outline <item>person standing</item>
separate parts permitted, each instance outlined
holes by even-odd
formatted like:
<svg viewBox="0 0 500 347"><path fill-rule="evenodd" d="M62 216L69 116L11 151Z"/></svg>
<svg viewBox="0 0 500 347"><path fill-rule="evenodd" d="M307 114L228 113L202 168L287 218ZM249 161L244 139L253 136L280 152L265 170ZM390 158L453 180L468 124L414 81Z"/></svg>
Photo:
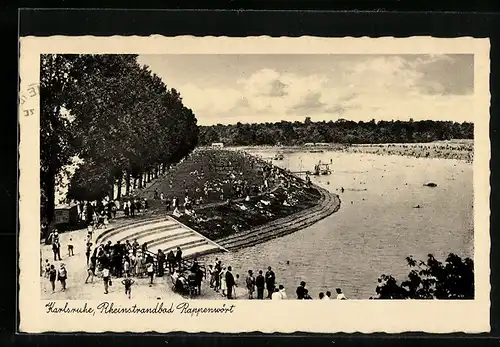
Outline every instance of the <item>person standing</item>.
<svg viewBox="0 0 500 347"><path fill-rule="evenodd" d="M165 255L161 249L158 249L157 257L158 267L158 277L163 277L164 275L164 269L165 259L166 259Z"/></svg>
<svg viewBox="0 0 500 347"><path fill-rule="evenodd" d="M261 274L263 273L262 270L259 270L259 273L257 277L256 278L255 282L257 290L257 299L264 299L265 277Z"/></svg>
<svg viewBox="0 0 500 347"><path fill-rule="evenodd" d="M135 217L136 206L136 202L135 200L131 202L129 200L130 211L131 217Z"/></svg>
<svg viewBox="0 0 500 347"><path fill-rule="evenodd" d="M175 256L176 262L179 268L180 269L181 269L182 263L182 251L180 247L177 247L176 255Z"/></svg>
<svg viewBox="0 0 500 347"><path fill-rule="evenodd" d="M233 297L233 288L235 284L235 280L233 275L232 274L232 269L229 265L225 274L225 280L227 288L227 299L232 299Z"/></svg>
<svg viewBox="0 0 500 347"><path fill-rule="evenodd" d="M326 297L325 295L324 300L331 300L331 293L332 292L328 291L326 293Z"/></svg>
<svg viewBox="0 0 500 347"><path fill-rule="evenodd" d="M104 284L104 294L109 294L108 289L111 282L110 276L110 272L108 267L107 265L103 268L102 272L102 276Z"/></svg>
<svg viewBox="0 0 500 347"><path fill-rule="evenodd" d="M268 297L270 300L273 293L274 293L275 285L275 275L270 266L269 266L265 276L266 285L268 293Z"/></svg>
<svg viewBox="0 0 500 347"><path fill-rule="evenodd" d="M221 271L220 272L220 284L221 294L222 296L226 296L227 285L226 284L226 271L227 273L226 267L223 267Z"/></svg>
<svg viewBox="0 0 500 347"><path fill-rule="evenodd" d="M255 290L255 277L253 276L253 272L252 270L248 270L248 274L246 278L246 285L248 293L248 299L253 299L253 294Z"/></svg>
<svg viewBox="0 0 500 347"><path fill-rule="evenodd" d="M91 250L92 242L88 241L86 245L86 252L85 252L87 264L88 266L89 262L91 253Z"/></svg>
<svg viewBox="0 0 500 347"><path fill-rule="evenodd" d="M287 299L287 295L285 289L283 285L279 285L279 292L281 296L281 297L283 300Z"/></svg>
<svg viewBox="0 0 500 347"><path fill-rule="evenodd" d="M171 274L174 273L175 264L176 260L175 254L174 253L171 249L167 255L167 262L169 269L169 271Z"/></svg>
<svg viewBox="0 0 500 347"><path fill-rule="evenodd" d="M148 261L146 265L147 272L148 274L149 279L150 277L150 282L149 286L151 287L153 285L154 275L154 266L153 261L152 259L148 259Z"/></svg>
<svg viewBox="0 0 500 347"><path fill-rule="evenodd" d="M73 256L74 256L74 247L73 242L71 237L68 244L68 257Z"/></svg>
<svg viewBox="0 0 500 347"><path fill-rule="evenodd" d="M61 262L60 267L58 274L58 279L61 283L62 289L62 291L65 291L66 289L67 271L67 270L64 263L62 263Z"/></svg>
<svg viewBox="0 0 500 347"><path fill-rule="evenodd" d="M302 281L301 281L299 286L297 287L296 291L297 299L301 300L304 299L305 289L306 282Z"/></svg>
<svg viewBox="0 0 500 347"><path fill-rule="evenodd" d="M214 279L215 277L214 291L218 292L221 288L221 277L220 275L222 270L222 266L220 261L216 261L214 267Z"/></svg>
<svg viewBox="0 0 500 347"><path fill-rule="evenodd" d="M48 275L50 283L51 283L52 293L56 292L55 291L55 284L57 277L57 270L56 270L54 265L50 265L49 275Z"/></svg>

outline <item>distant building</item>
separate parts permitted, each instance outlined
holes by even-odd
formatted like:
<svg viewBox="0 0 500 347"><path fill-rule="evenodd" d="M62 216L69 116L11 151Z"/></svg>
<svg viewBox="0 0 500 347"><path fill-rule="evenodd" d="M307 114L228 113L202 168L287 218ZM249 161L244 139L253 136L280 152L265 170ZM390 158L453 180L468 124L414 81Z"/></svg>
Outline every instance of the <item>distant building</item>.
<svg viewBox="0 0 500 347"><path fill-rule="evenodd" d="M215 148L223 148L224 146L224 144L222 143L212 143L212 147Z"/></svg>

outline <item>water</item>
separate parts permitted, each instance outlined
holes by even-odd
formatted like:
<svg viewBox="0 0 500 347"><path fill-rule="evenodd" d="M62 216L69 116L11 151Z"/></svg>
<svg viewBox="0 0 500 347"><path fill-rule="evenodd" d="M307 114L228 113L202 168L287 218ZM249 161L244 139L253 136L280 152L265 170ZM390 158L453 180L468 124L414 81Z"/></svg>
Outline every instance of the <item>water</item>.
<svg viewBox="0 0 500 347"><path fill-rule="evenodd" d="M382 274L391 274L401 281L410 272L405 259L409 254L424 261L429 252L442 260L451 252L464 256L473 257L473 165L454 160L415 158L334 152L314 153L300 152L285 154L285 160L273 162L292 171L311 170L319 160L325 163L334 162L330 166L333 172L330 176L312 177L313 182L340 195L342 203L339 211L323 220L301 231L253 247L217 256L227 265L231 265L236 273L240 274L242 283L248 268L257 271L272 266L277 276L277 282L285 286L289 297L295 298L295 289L301 280L305 280L314 299L319 293L341 287L348 298L367 299L374 295L378 277ZM275 152L252 152L265 158L274 156ZM438 186L434 188L422 186L428 182L435 182ZM341 187L345 189L344 193L339 192ZM418 203L422 208L414 208Z"/></svg>

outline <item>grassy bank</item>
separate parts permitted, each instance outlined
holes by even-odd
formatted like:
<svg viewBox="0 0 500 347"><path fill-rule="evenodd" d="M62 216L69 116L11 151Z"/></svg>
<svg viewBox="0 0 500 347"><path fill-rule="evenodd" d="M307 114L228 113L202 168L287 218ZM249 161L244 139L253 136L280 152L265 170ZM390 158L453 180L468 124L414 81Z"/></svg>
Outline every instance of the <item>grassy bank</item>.
<svg viewBox="0 0 500 347"><path fill-rule="evenodd" d="M186 214L184 208L179 208L182 215L175 218L209 238L215 240L268 223L314 206L318 201L321 195L315 188L309 187L303 180L242 151L203 148L198 149L156 181L136 195L148 198L152 210L164 214L167 206L159 199L154 199L155 192L163 193L166 202L177 196L182 207L186 194L193 203L194 213Z"/></svg>
<svg viewBox="0 0 500 347"><path fill-rule="evenodd" d="M178 218L183 223L194 229L210 239L215 240L260 226L275 220L286 217L298 212L312 207L318 202L320 195L316 189L312 188L308 188L304 185L297 182L289 187L279 187L271 193L266 193L252 197L247 201L232 201L224 204L197 210L195 216L189 216L185 214Z"/></svg>
<svg viewBox="0 0 500 347"><path fill-rule="evenodd" d="M220 203L231 199L242 198L247 188L251 192L256 192L264 183L262 172L265 164L245 153L225 150L205 149L197 149L182 161L145 189L137 191L136 195L147 198L151 203L152 208L164 208L160 200L154 200L155 190L159 194L163 193L166 200L171 200L176 196L182 204L186 195L192 200L201 200L201 205Z"/></svg>

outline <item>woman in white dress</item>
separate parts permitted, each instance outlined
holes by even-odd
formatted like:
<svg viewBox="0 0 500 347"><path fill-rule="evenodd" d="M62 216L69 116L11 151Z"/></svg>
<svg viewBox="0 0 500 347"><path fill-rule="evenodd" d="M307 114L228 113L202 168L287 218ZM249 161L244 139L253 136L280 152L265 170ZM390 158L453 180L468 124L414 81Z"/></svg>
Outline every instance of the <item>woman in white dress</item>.
<svg viewBox="0 0 500 347"><path fill-rule="evenodd" d="M226 296L227 287L226 280L226 267L223 267L222 271L220 273L220 282L221 286L222 296Z"/></svg>

